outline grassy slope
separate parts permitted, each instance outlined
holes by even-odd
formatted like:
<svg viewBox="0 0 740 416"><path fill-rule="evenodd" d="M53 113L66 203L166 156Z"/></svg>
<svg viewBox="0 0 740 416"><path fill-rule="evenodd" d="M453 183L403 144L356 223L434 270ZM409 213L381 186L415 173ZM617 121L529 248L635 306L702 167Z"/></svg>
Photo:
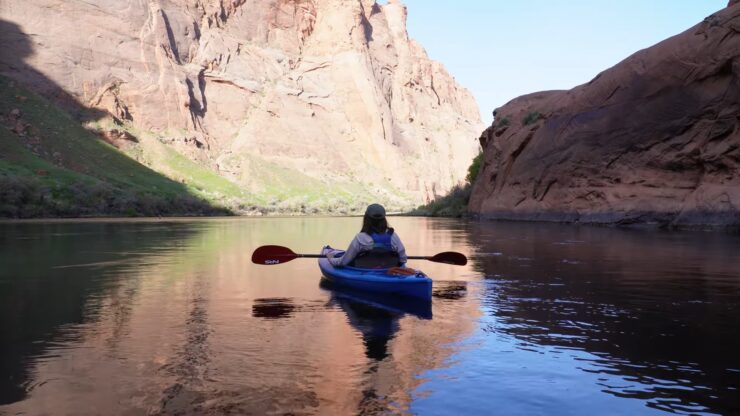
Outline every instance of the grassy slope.
<svg viewBox="0 0 740 416"><path fill-rule="evenodd" d="M347 212L352 211L365 202L362 197L368 193L361 185L354 183L338 183L328 184L299 172L259 158L247 156L249 163L249 175L252 182L257 183L260 189L259 193L268 204L276 205L280 208L291 210L306 210L310 211Z"/></svg>
<svg viewBox="0 0 740 416"><path fill-rule="evenodd" d="M184 156L162 141L153 133L139 130L131 125L118 126L107 120L90 123L91 128L97 130L125 130L140 140L140 144L126 151L129 156L173 179L186 185L192 193L238 212L253 213L328 213L341 214L362 212L368 203L381 202L390 206L410 208L410 202L402 192L389 186L371 190L366 186L356 182L337 180L328 182L308 176L296 169L291 169L249 154L232 155L248 167L245 176L235 183ZM175 132L176 136L184 132Z"/></svg>
<svg viewBox="0 0 740 416"><path fill-rule="evenodd" d="M380 202L392 207L409 207L409 201L400 191L389 186L372 188L352 181L330 181L313 178L302 173L250 155L238 155L249 167L245 184L237 184L182 155L150 132L140 131L131 125L118 126L106 118L91 122L85 127L48 101L6 78L0 76L0 115L6 122L0 124L0 197L5 196L4 209L0 206L0 217L107 215L146 215L216 213L225 211L207 207L224 207L235 212L290 213L360 213L369 202ZM93 131L115 129L128 131L140 141L123 152L101 140ZM11 132L8 117L13 108L20 110L22 121L30 125L24 137ZM247 182L254 191L246 192Z"/></svg>
<svg viewBox="0 0 740 416"><path fill-rule="evenodd" d="M137 162L103 141L47 101L5 78L0 77L0 113L7 120L12 110L20 109L22 121L29 125L24 136L17 135L6 126L0 126L0 191L3 197L5 210L0 210L0 216L58 216L121 214L145 215L225 212L199 200L182 184L172 180ZM85 201L96 195L101 200Z"/></svg>
<svg viewBox="0 0 740 416"><path fill-rule="evenodd" d="M160 172L173 179L186 185L189 190L199 196L211 201L218 202L228 205L237 203L244 204L256 203L258 199L236 184L231 182L208 169L194 162L167 145L154 138L148 138L141 134L141 149L143 162L149 166L154 167Z"/></svg>

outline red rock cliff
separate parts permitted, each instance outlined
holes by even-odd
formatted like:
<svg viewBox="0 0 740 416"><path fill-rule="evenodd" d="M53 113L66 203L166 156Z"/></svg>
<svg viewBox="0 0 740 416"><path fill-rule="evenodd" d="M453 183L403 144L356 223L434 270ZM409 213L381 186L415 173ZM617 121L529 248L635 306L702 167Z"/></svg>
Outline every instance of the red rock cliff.
<svg viewBox="0 0 740 416"><path fill-rule="evenodd" d="M0 72L50 97L60 90L85 106L102 109L144 131L157 133L169 144L223 176L256 193L270 197L270 189L299 178L306 183L359 185L392 202L417 204L443 193L464 179L467 167L479 149L475 138L481 127L477 106L471 94L457 84L440 64L429 59L422 47L406 35L406 7L394 0L380 6L373 0L110 0L82 1L26 0L0 2L0 20L4 20ZM31 39L33 51L17 50Z"/></svg>
<svg viewBox="0 0 740 416"><path fill-rule="evenodd" d="M600 74L590 82L568 91L541 92L516 98L496 111L494 123L480 136L485 156L481 172L474 186L469 206L471 212L488 218L596 223L651 223L663 226L719 225L740 225L740 2L732 5L712 15L691 29L635 54Z"/></svg>

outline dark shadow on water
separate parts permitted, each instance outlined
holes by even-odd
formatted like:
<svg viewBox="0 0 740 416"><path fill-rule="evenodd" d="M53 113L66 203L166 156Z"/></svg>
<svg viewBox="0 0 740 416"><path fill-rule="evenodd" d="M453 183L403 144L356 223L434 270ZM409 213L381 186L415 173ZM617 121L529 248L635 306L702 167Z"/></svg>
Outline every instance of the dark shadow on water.
<svg viewBox="0 0 740 416"><path fill-rule="evenodd" d="M380 364L392 359L389 345L400 329L400 319L407 315L426 320L432 319L432 307L431 302L412 298L393 296L353 290L337 286L322 278L319 286L330 293L329 304L337 305L346 315L348 322L361 336L365 351L365 355L369 361L368 366L363 375L371 381L378 376ZM379 392L377 388L382 383L377 382L368 382L362 392L362 397L359 402L355 414L387 414L393 405L389 398Z"/></svg>
<svg viewBox="0 0 740 416"><path fill-rule="evenodd" d="M467 282L463 281L436 281L433 290L432 297L447 300L457 300L462 299L467 296Z"/></svg>
<svg viewBox="0 0 740 416"><path fill-rule="evenodd" d="M115 338L124 336L131 313L132 298L137 297L138 281L132 281L131 275L147 257L179 248L183 240L191 238L201 231L196 224L188 223L113 223L93 222L89 223L48 223L28 224L10 223L0 224L0 325L0 405L23 400L33 386L32 372L36 362L45 358L62 343L74 343L80 326L97 320L103 298L110 297L115 302L106 307L115 314L116 326L109 342L114 344L118 342ZM203 308L194 307L194 316Z"/></svg>
<svg viewBox="0 0 740 416"><path fill-rule="evenodd" d="M343 287L339 287L324 279L320 279L320 287L330 292L332 299L343 298L356 303L363 303L376 309L386 311L401 316L408 314L421 319L432 319L432 302L420 299L398 296L355 290Z"/></svg>
<svg viewBox="0 0 740 416"><path fill-rule="evenodd" d="M710 411L725 414L740 413L740 356L737 352L740 337L740 237L723 234L695 233L670 233L537 224L472 223L469 237L476 247L473 264L487 279L483 299L484 306L497 318L490 331L511 335L520 341L520 348L534 350L552 346L562 353L572 353L583 363L582 370L599 374L602 390L615 396L642 400L649 407L673 413ZM588 352L594 358L585 358L576 351Z"/></svg>
<svg viewBox="0 0 740 416"><path fill-rule="evenodd" d="M362 335L368 358L379 361L388 357L388 342L393 339L399 328L398 320L407 314L423 319L432 319L431 301L422 301L410 298L376 294L337 287L324 279L320 279L320 287L330 293L329 305L338 306L347 315L349 324ZM270 319L283 319L292 317L296 312L303 310L312 310L311 304L297 306L292 298L260 298L255 300L252 309L252 316L257 318Z"/></svg>
<svg viewBox="0 0 740 416"><path fill-rule="evenodd" d="M291 317L296 309L296 306L291 298L262 298L260 299L255 299L252 309L252 316L257 318L274 319L287 318Z"/></svg>
<svg viewBox="0 0 740 416"><path fill-rule="evenodd" d="M366 355L369 359L379 361L388 357L388 342L394 338L399 328L399 320L407 314L423 319L432 319L431 302L420 300L376 294L340 288L321 278L320 287L331 293L330 302L339 306L345 313L351 326L361 334L366 351Z"/></svg>

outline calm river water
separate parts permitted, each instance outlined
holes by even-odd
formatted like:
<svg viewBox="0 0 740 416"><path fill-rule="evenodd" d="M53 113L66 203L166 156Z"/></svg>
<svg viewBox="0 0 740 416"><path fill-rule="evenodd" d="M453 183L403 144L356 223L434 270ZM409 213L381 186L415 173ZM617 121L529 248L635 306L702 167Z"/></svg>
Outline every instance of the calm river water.
<svg viewBox="0 0 740 416"><path fill-rule="evenodd" d="M392 304L322 287L316 259L299 259L276 267L250 264L252 249L264 244L281 244L301 253L317 253L323 244L344 247L360 227L360 218L244 218L185 220L137 220L29 223L0 223L0 414L57 415L140 414L279 414L562 415L739 414L740 406L740 236L714 233L669 233L570 226L482 222L404 217L390 219L411 255L429 255L450 249L468 254L471 263L461 267L418 261L410 263L435 279L432 305Z"/></svg>

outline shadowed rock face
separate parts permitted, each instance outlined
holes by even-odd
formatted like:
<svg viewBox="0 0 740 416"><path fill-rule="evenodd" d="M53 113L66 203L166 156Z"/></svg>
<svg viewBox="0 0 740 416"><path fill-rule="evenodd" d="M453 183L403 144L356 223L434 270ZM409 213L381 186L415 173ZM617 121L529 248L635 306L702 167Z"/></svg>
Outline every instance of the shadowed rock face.
<svg viewBox="0 0 740 416"><path fill-rule="evenodd" d="M740 224L740 4L735 4L710 16L687 31L636 53L585 84L568 91L541 92L516 98L496 111L494 124L484 131L480 139L485 152L484 165L473 189L469 206L471 212L490 218L623 224L650 223L665 226L715 225L728 226Z"/></svg>
<svg viewBox="0 0 740 416"><path fill-rule="evenodd" d="M440 64L430 60L421 46L407 37L406 8L395 0L381 6L371 0L101 0L93 2L60 2L48 0L0 3L0 17L21 33L2 33L4 49L0 72L52 97L60 87L84 106L105 110L120 120L129 120L136 128L160 132L176 149L251 190L262 191L264 170L290 169L326 183L361 182L366 188L417 203L443 193L462 180L479 147L474 138L481 127L477 105L469 92L459 86ZM33 38L33 53L21 59L12 39Z"/></svg>

